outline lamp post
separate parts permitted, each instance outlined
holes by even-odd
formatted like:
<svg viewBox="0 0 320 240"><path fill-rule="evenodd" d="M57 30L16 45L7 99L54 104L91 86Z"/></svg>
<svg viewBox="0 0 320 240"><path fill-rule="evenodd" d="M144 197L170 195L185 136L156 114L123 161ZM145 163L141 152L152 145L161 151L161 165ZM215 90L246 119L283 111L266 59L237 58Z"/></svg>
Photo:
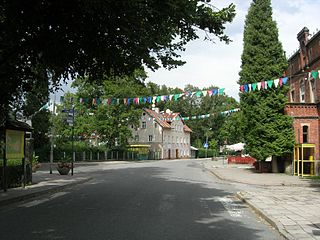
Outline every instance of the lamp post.
<svg viewBox="0 0 320 240"><path fill-rule="evenodd" d="M72 156L71 171L71 175L73 175L74 165L75 158L74 145L74 119L75 115L74 110L75 112L75 107L73 103L72 108Z"/></svg>

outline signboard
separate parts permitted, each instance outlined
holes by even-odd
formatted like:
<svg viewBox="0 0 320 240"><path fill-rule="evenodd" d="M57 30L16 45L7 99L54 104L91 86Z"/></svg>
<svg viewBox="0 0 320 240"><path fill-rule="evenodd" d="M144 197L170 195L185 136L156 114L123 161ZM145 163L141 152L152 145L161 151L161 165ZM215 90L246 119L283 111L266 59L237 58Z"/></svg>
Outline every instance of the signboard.
<svg viewBox="0 0 320 240"><path fill-rule="evenodd" d="M20 159L24 158L24 136L25 132L23 131L10 130L6 130L6 158L9 159Z"/></svg>
<svg viewBox="0 0 320 240"><path fill-rule="evenodd" d="M75 111L74 109L62 109L63 114L64 113L68 113L72 115Z"/></svg>
<svg viewBox="0 0 320 240"><path fill-rule="evenodd" d="M208 143L206 143L208 142L204 143L203 147L206 148L208 148Z"/></svg>

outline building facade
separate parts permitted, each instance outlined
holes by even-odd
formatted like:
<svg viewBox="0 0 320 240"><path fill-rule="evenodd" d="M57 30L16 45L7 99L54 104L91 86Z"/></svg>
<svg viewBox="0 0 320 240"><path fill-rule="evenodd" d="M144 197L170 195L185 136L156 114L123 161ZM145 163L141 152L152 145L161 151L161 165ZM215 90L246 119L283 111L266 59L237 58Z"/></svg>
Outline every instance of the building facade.
<svg viewBox="0 0 320 240"><path fill-rule="evenodd" d="M309 32L308 28L304 27L297 35L297 39L299 44L299 48L288 60L288 64L287 75L289 79L289 85L290 89L288 94L289 102L285 109L286 114L293 117L293 125L295 133L295 142L298 144L310 143L315 144L316 148L315 157L319 160L320 132L320 84L319 80L320 60L320 30L311 36Z"/></svg>
<svg viewBox="0 0 320 240"><path fill-rule="evenodd" d="M149 151L152 159L167 159L190 158L191 156L190 135L192 131L187 125L186 126L178 113L174 113L167 109L165 112L161 112L156 108L151 109L144 109L140 119L140 125L137 129L133 126L130 126L132 131L133 138L129 140L129 144L134 145L140 144L141 145L149 146Z"/></svg>

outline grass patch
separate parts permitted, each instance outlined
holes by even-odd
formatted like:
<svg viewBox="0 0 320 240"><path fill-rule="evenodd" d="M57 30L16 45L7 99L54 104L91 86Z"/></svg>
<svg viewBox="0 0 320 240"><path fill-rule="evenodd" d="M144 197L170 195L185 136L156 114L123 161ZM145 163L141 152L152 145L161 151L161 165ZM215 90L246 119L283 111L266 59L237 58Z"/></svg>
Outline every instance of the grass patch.
<svg viewBox="0 0 320 240"><path fill-rule="evenodd" d="M312 180L316 181L320 181L320 176L309 176L304 178Z"/></svg>

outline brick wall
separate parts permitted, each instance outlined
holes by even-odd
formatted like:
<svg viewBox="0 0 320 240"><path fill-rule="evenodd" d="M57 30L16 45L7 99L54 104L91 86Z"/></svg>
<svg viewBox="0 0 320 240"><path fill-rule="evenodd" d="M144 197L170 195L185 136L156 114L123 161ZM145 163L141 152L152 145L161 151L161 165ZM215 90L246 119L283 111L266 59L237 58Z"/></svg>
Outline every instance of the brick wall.
<svg viewBox="0 0 320 240"><path fill-rule="evenodd" d="M308 143L314 143L316 146L316 159L319 159L319 130L320 132L319 123L320 125L319 116L319 110L316 104L288 104L285 109L286 114L293 117L293 124L295 135L295 143L303 143L303 126L308 126Z"/></svg>
<svg viewBox="0 0 320 240"><path fill-rule="evenodd" d="M293 117L293 125L295 133L295 139L296 143L303 143L303 126L308 126L308 143L314 143L316 146L316 159L319 159L320 135L320 113L319 108L320 104L320 85L319 76L318 79L309 78L309 72L320 69L320 31L309 39L308 38L308 30L304 27L298 35L298 39L300 48L295 54L288 59L288 65L287 74L289 78L290 90L288 94L289 102L285 108L285 114ZM303 84L305 88L305 101L301 103L301 84ZM294 97L292 100L292 91L294 91ZM304 45L302 41L307 44ZM315 88L313 92L313 88Z"/></svg>

